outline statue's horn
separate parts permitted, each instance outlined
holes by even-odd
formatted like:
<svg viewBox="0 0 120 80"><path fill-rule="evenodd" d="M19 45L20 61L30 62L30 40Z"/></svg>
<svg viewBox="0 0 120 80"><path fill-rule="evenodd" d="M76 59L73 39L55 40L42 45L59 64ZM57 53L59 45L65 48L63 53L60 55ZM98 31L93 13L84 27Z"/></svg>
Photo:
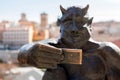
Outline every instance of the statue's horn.
<svg viewBox="0 0 120 80"><path fill-rule="evenodd" d="M88 4L84 9L83 7L84 13L85 14L86 14L88 10L89 6Z"/></svg>
<svg viewBox="0 0 120 80"><path fill-rule="evenodd" d="M60 9L63 15L64 14L66 13L66 11L60 4Z"/></svg>

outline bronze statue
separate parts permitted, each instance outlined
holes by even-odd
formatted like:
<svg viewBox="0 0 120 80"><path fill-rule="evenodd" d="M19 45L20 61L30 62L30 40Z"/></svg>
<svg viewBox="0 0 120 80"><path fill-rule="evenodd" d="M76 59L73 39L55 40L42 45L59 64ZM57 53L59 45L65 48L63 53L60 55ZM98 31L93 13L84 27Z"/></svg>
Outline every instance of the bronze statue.
<svg viewBox="0 0 120 80"><path fill-rule="evenodd" d="M58 49L58 53L61 53L57 55L56 54L57 58L48 57L50 58L46 59L44 55L45 61L39 61L39 63L43 64L45 67L45 64L53 65L57 65L58 66L54 69L48 67L43 77L43 80L120 80L120 50L117 46L112 43L108 42L98 42L91 39L91 26L93 18L89 18L87 15L87 11L88 11L89 6L88 4L85 8L75 7L71 7L66 10L61 5L60 8L62 13L62 17L58 20L58 24L60 25L60 33L61 31L60 39L56 42L58 43L47 43L52 46L53 46ZM41 53L47 54L48 53L54 53L54 51L52 52L49 50L37 50L41 47L37 46L31 45L33 47L28 48L25 52L25 50L20 50L19 57L18 55L18 60L23 63L34 64L37 66L38 59L36 58L39 56L35 56L38 52ZM63 59L61 57L62 53L59 49L63 49L61 48L78 49L82 49L83 55L82 64L65 64L59 62Z"/></svg>

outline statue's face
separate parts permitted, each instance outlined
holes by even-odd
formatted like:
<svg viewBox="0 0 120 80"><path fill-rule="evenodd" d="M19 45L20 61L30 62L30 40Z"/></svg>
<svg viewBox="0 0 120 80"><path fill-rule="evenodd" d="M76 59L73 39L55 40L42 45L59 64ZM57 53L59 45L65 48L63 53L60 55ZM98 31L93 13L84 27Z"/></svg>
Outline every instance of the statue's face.
<svg viewBox="0 0 120 80"><path fill-rule="evenodd" d="M65 12L67 13L63 14L63 17L62 15L60 26L61 24L60 28L61 34L61 39L66 43L70 45L70 44L75 48L80 48L89 40L91 32L90 34L90 28L91 28L90 26L91 22L89 25L89 19L81 14L81 10L80 10L77 8L74 7L72 8Z"/></svg>

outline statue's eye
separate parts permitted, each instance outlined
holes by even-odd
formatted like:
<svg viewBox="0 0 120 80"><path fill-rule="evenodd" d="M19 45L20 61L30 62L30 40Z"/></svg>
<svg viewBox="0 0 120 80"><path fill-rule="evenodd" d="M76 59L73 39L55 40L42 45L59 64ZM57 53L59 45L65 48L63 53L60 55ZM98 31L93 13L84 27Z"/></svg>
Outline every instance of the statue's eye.
<svg viewBox="0 0 120 80"><path fill-rule="evenodd" d="M70 25L72 20L71 19L67 19L63 21L63 24L67 26L69 26Z"/></svg>
<svg viewBox="0 0 120 80"><path fill-rule="evenodd" d="M76 18L76 22L77 26L82 26L86 24L87 23L87 19L85 18L78 18L80 17Z"/></svg>
<svg viewBox="0 0 120 80"><path fill-rule="evenodd" d="M78 28L80 32L82 32L86 29L84 27L80 26Z"/></svg>
<svg viewBox="0 0 120 80"><path fill-rule="evenodd" d="M76 22L76 26L79 26L77 27L85 25L86 21L80 20L81 19L77 19Z"/></svg>

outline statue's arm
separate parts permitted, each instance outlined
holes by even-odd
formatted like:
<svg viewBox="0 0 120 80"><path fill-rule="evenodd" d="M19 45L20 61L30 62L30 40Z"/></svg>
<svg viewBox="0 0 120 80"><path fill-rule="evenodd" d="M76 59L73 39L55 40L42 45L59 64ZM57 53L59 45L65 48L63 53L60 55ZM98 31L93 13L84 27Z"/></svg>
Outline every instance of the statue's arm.
<svg viewBox="0 0 120 80"><path fill-rule="evenodd" d="M30 53L29 52L30 48L31 48L36 44L32 43L29 43L31 44L26 44L22 46L19 50L18 57L17 57L20 64L27 64L28 56Z"/></svg>
<svg viewBox="0 0 120 80"><path fill-rule="evenodd" d="M40 42L35 42L37 43L27 44L21 47L19 51L18 58L19 63L24 64L26 64L41 68L49 68L47 69L51 68L54 69L52 68L57 68L57 64L61 61L62 54L61 56L61 49L57 48L46 43ZM47 42L46 40L45 42ZM49 44L49 41L48 42Z"/></svg>
<svg viewBox="0 0 120 80"><path fill-rule="evenodd" d="M115 44L109 42L107 43L106 44L103 48L102 46L102 49L101 51L103 51L99 54L104 58L105 62L109 65L107 66L114 67L120 70L120 48L118 48Z"/></svg>

